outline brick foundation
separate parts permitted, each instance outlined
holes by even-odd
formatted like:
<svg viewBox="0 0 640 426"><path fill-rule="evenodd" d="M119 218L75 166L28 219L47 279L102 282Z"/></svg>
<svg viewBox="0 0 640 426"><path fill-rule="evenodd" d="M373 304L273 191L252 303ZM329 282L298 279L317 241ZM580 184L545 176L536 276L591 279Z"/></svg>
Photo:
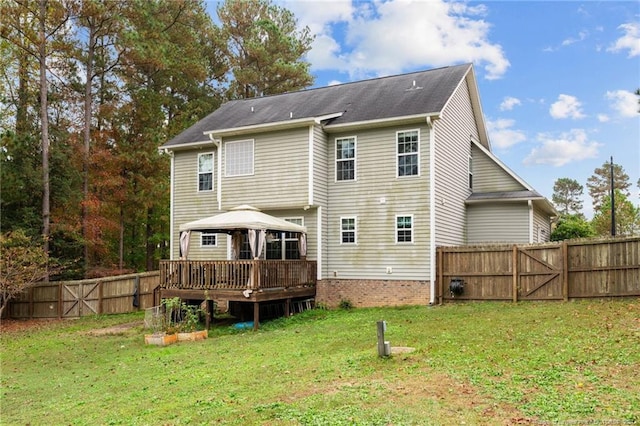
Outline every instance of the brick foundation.
<svg viewBox="0 0 640 426"><path fill-rule="evenodd" d="M415 305L425 305L429 303L430 281L422 281L370 280L343 280L329 279L317 281L316 303L325 305L331 308L337 307L342 300L347 300L355 307L369 307Z"/></svg>

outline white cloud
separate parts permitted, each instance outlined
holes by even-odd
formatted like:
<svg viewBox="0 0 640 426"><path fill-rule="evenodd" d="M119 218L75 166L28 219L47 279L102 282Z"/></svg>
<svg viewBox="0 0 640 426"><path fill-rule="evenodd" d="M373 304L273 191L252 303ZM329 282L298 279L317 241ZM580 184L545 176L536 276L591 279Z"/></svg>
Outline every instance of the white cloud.
<svg viewBox="0 0 640 426"><path fill-rule="evenodd" d="M598 121L602 123L604 123L610 121L610 119L608 115L604 114L598 114L597 117Z"/></svg>
<svg viewBox="0 0 640 426"><path fill-rule="evenodd" d="M622 117L628 118L629 117L634 117L638 115L638 97L632 92L624 90L618 90L616 91L607 91L605 97L611 101L610 106L614 110Z"/></svg>
<svg viewBox="0 0 640 426"><path fill-rule="evenodd" d="M499 107L501 111L512 110L515 106L519 106L521 105L521 101L517 98L513 97L505 97Z"/></svg>
<svg viewBox="0 0 640 426"><path fill-rule="evenodd" d="M608 51L617 52L625 50L629 50L628 56L629 58L640 55L640 23L636 22L632 22L630 23L622 24L617 28L622 30L625 34L614 42L615 43L607 49Z"/></svg>
<svg viewBox="0 0 640 426"><path fill-rule="evenodd" d="M568 38L562 41L561 45L564 46L568 46L575 43L582 41L586 39L588 35L588 32L584 31L580 31L578 35L579 36L574 38L572 37Z"/></svg>
<svg viewBox="0 0 640 426"><path fill-rule="evenodd" d="M528 165L537 164L547 164L558 167L571 162L576 162L591 158L597 158L599 149L603 145L596 141L590 141L585 130L581 129L572 129L572 130L556 136L549 134L539 134L537 138L540 143L538 147L534 148L524 160L524 164Z"/></svg>
<svg viewBox="0 0 640 426"><path fill-rule="evenodd" d="M308 57L314 69L336 69L358 77L369 75L386 75L424 66L447 66L455 63L472 62L483 68L486 79L496 79L502 77L510 65L501 46L490 41L489 36L491 25L483 19L487 9L483 6L472 6L464 2L422 1L409 3L401 0L391 0L383 2L315 1L294 1L286 4L295 14L301 25L308 25L317 38Z"/></svg>
<svg viewBox="0 0 640 426"><path fill-rule="evenodd" d="M514 120L506 119L500 119L493 121L487 121L487 130L490 136L491 143L492 147L499 149L506 149L510 147L526 140L526 136L522 131L510 128L515 124Z"/></svg>
<svg viewBox="0 0 640 426"><path fill-rule="evenodd" d="M560 94L557 101L552 104L549 111L551 116L555 119L562 119L566 118L579 119L586 117L582 111L582 104L576 97L564 94Z"/></svg>

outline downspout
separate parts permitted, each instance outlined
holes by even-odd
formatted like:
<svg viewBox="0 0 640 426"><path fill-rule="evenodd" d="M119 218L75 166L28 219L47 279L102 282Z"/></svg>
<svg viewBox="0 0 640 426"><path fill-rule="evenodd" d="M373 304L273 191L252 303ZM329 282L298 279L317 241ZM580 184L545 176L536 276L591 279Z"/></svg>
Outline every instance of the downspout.
<svg viewBox="0 0 640 426"><path fill-rule="evenodd" d="M436 288L435 284L436 272L436 221L435 215L436 213L435 202L435 132L434 123L431 116L427 116L426 119L427 127L429 130L429 195L430 217L429 221L430 237L429 255L430 259L430 292L429 305L434 305L435 301L435 292Z"/></svg>
<svg viewBox="0 0 640 426"><path fill-rule="evenodd" d="M221 210L221 192L222 188L221 179L221 139L215 139L214 135L210 133L209 136L210 140L212 141L216 148L217 166L217 191L216 197L218 204L218 210Z"/></svg>
<svg viewBox="0 0 640 426"><path fill-rule="evenodd" d="M174 159L174 152L166 148L162 151L170 157L170 260L174 260L174 244L173 246L174 238L174 170L175 166Z"/></svg>
<svg viewBox="0 0 640 426"><path fill-rule="evenodd" d="M529 242L530 244L534 242L534 212L532 200L528 200L529 220Z"/></svg>

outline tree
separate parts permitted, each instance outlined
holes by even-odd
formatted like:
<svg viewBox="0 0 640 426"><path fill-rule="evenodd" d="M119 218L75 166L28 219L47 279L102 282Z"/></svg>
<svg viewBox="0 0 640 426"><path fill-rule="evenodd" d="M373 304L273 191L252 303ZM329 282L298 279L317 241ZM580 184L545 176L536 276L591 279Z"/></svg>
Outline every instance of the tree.
<svg viewBox="0 0 640 426"><path fill-rule="evenodd" d="M560 178L556 180L553 188L554 192L552 198L553 203L559 212L563 215L575 214L576 215L581 215L581 211L583 206L583 202L581 198L583 194L583 186L573 179L567 178Z"/></svg>
<svg viewBox="0 0 640 426"><path fill-rule="evenodd" d="M314 38L310 33L310 28L297 29L295 16L288 10L272 4L269 0L228 0L217 8L217 13L222 25L223 34L227 42L227 56L234 79L228 90L228 97L233 99L253 97L281 93L303 89L313 83L313 79L309 72L310 64L302 58L309 51Z"/></svg>
<svg viewBox="0 0 640 426"><path fill-rule="evenodd" d="M622 192L622 191L616 188L615 193L616 235L635 235L640 234L640 207L635 207ZM611 228L611 196L606 196L603 201L602 206L596 211L592 220L592 225L597 235L605 236L610 234Z"/></svg>
<svg viewBox="0 0 640 426"><path fill-rule="evenodd" d="M73 8L73 4L59 0L39 0L35 2L27 2L3 3L0 9L0 14L3 18L1 36L15 46L34 58L38 62L39 76L38 85L39 89L40 127L42 170L42 223L43 249L48 255L49 249L51 215L50 194L50 171L49 167L50 153L49 120L48 103L49 99L48 64L54 51L60 48L64 44L65 36L64 30ZM23 120L20 116L23 112L18 109L18 121Z"/></svg>
<svg viewBox="0 0 640 426"><path fill-rule="evenodd" d="M35 244L21 229L12 232L0 235L0 317L9 301L30 287L44 279L48 276L48 268L49 260L46 252L41 245Z"/></svg>
<svg viewBox="0 0 640 426"><path fill-rule="evenodd" d="M594 237L595 232L590 223L580 214L567 214L560 218L550 236L551 241L559 241L569 239Z"/></svg>
<svg viewBox="0 0 640 426"><path fill-rule="evenodd" d="M592 198L594 210L599 210L603 203L605 197L610 196L611 188L611 163L605 162L602 166L595 169L593 175L587 179L587 185L589 193ZM628 189L632 185L629 181L629 177L625 172L622 166L614 163L613 165L614 187L627 197L630 195Z"/></svg>

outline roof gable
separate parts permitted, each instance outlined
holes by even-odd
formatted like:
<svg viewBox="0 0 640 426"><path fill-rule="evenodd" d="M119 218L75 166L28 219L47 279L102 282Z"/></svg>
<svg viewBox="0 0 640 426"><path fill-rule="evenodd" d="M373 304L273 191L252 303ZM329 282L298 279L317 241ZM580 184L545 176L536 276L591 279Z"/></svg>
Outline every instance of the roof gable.
<svg viewBox="0 0 640 426"><path fill-rule="evenodd" d="M436 114L440 113L471 67L470 63L436 69L312 89L264 97L237 100L228 102L183 132L164 144L162 148L171 148L207 140L203 133L214 133L228 131L233 129L282 124L297 120L297 124L305 123L303 119L313 120L318 117L331 116L326 127L412 116Z"/></svg>

